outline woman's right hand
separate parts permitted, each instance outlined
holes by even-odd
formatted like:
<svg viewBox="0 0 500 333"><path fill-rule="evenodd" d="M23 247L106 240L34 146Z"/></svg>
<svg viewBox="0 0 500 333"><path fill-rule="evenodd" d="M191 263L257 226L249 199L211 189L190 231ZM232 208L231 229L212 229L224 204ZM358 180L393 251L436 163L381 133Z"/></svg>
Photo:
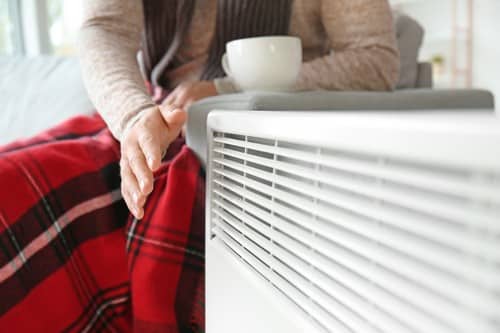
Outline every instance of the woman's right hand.
<svg viewBox="0 0 500 333"><path fill-rule="evenodd" d="M148 195L153 191L153 172L159 168L163 154L166 150L171 142L176 139L179 134L186 119L186 112L182 109L167 105L160 106L144 111L139 120L126 132L121 144L121 158L120 162L121 176L121 189L123 197L131 213L138 219L142 218L144 214L143 208Z"/></svg>

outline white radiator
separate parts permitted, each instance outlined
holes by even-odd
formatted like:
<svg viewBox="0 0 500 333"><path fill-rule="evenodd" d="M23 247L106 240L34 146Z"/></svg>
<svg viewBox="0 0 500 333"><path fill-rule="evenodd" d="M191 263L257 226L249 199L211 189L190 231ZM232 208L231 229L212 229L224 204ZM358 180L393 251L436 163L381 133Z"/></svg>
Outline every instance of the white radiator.
<svg viewBox="0 0 500 333"><path fill-rule="evenodd" d="M207 332L500 332L500 121L492 115L477 113L356 113L215 111L208 116L209 142L207 216L207 273L206 290Z"/></svg>

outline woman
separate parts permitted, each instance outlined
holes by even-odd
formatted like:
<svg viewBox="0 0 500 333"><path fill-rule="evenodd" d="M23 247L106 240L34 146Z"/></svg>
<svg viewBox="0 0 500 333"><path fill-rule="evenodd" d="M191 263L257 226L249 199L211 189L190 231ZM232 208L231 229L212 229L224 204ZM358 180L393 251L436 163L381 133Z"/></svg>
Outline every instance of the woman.
<svg viewBox="0 0 500 333"><path fill-rule="evenodd" d="M396 84L399 66L390 8L386 0L85 0L85 19L81 33L80 46L82 69L90 97L109 127L109 132L99 116L74 118L32 139L0 148L0 183L4 189L0 194L0 328L10 332L59 331L176 332L204 331L203 291L204 193L203 173L197 160L178 137L186 117L186 110L191 103L206 97L239 91L231 79L223 76L220 61L226 41L253 36L287 34L301 37L304 49L304 61L297 84L299 90L392 90ZM120 183L123 198L136 219L127 219L127 211L120 194Z"/></svg>
<svg viewBox="0 0 500 333"><path fill-rule="evenodd" d="M185 110L190 103L209 96L237 92L236 88L229 78L224 78L220 63L226 42L234 39L262 35L288 34L300 37L303 44L305 60L296 87L302 90L390 90L395 87L399 71L399 63L390 8L386 0L267 0L219 1L214 0L154 1L93 0L86 2L86 16L80 45L83 70L90 96L116 138L122 142L121 170L123 195L132 213L138 218L142 217L145 198L153 189L152 172L160 166L161 153L167 146L168 121L174 121L176 125L171 131L176 133L185 116L180 112L170 117L166 124L162 119L160 110L156 105L166 90L165 109ZM155 100L151 99L144 83L146 79L153 87ZM140 71L136 59L143 30L142 50L139 54Z"/></svg>

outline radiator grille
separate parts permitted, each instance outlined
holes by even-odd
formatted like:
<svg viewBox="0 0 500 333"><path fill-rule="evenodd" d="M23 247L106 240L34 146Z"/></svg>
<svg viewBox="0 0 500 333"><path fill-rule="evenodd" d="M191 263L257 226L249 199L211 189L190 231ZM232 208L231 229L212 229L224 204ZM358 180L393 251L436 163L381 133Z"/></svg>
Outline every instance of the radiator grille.
<svg viewBox="0 0 500 333"><path fill-rule="evenodd" d="M211 180L210 236L220 241L245 265L251 269L325 331L392 332L498 332L500 328L500 174L424 164L380 156L372 156L322 147L314 147L288 142L215 132L210 160Z"/></svg>

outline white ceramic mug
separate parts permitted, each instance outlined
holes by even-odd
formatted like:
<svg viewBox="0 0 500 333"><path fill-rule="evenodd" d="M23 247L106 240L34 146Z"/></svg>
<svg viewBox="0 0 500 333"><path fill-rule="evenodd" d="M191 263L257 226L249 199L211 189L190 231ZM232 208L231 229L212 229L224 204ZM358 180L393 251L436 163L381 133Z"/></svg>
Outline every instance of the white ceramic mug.
<svg viewBox="0 0 500 333"><path fill-rule="evenodd" d="M235 40L226 44L226 52L222 59L222 66L227 75L235 80L239 87L245 91L288 91L293 90L302 64L302 46L301 41L298 37L282 36L270 36L268 37L258 37Z"/></svg>

